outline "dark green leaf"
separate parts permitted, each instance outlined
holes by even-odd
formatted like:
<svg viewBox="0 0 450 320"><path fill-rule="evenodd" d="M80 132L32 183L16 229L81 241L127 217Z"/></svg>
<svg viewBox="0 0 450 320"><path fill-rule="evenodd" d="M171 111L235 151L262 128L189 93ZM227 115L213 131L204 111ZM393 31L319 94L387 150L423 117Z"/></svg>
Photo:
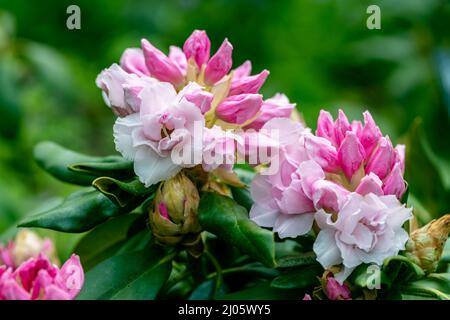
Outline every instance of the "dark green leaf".
<svg viewBox="0 0 450 320"><path fill-rule="evenodd" d="M250 191L246 188L244 188L232 187L234 186L230 187L232 192L233 198L238 204L242 206L249 212L253 204L253 201L251 197Z"/></svg>
<svg viewBox="0 0 450 320"><path fill-rule="evenodd" d="M378 266L374 265L366 264L362 264L355 269L351 274L349 278L349 282L353 283L358 286L362 288L368 287L370 285L374 286L378 280L380 285L383 284L389 286L391 285L391 280Z"/></svg>
<svg viewBox="0 0 450 320"><path fill-rule="evenodd" d="M302 253L294 255L284 256L277 259L277 267L281 267L282 268L299 266L310 265L316 263L316 256L314 252L305 252L307 253Z"/></svg>
<svg viewBox="0 0 450 320"><path fill-rule="evenodd" d="M188 300L208 300L215 299L223 297L223 296L225 292L225 288L223 283L216 289L216 281L215 279L211 279L201 283L197 288L195 288L188 298Z"/></svg>
<svg viewBox="0 0 450 320"><path fill-rule="evenodd" d="M85 235L78 243L73 251L79 255L84 269L87 271L100 262L108 258L115 253L127 236L127 233L130 226L140 215L135 214L129 214L112 219L98 226Z"/></svg>
<svg viewBox="0 0 450 320"><path fill-rule="evenodd" d="M87 170L81 171L74 171L72 165L85 167L81 164L86 163L92 165L95 163L109 165L110 172L111 174L111 167L115 165L120 167L129 166L129 162L118 156L96 157L89 156L69 150L55 143L47 141L45 141L36 145L34 149L34 157L38 165L56 178L62 181L74 184L83 185L90 185L94 179L102 175L105 172L96 172ZM129 168L124 171L129 173ZM69 170L69 165L73 169Z"/></svg>
<svg viewBox="0 0 450 320"><path fill-rule="evenodd" d="M315 264L304 268L299 268L291 269L283 273L277 277L271 282L271 286L275 288L286 289L306 288L312 286L320 284L318 278L322 274L323 270L319 265Z"/></svg>
<svg viewBox="0 0 450 320"><path fill-rule="evenodd" d="M422 278L425 274L423 270L417 265L405 257L403 256L396 256L385 259L382 270L392 281L394 283L403 283Z"/></svg>
<svg viewBox="0 0 450 320"><path fill-rule="evenodd" d="M123 207L128 206L132 204L136 205L142 203L148 196L156 191L158 185L154 185L148 188L147 188L136 178L128 182L124 182L108 177L101 177L94 180L92 184L95 188L106 196L118 206Z"/></svg>
<svg viewBox="0 0 450 320"><path fill-rule="evenodd" d="M87 231L112 217L130 212L133 208L119 208L101 193L96 190L89 188L73 193L68 197L58 206L45 212L35 215L27 217L19 224L19 227L33 227L50 229L58 231L75 233Z"/></svg>
<svg viewBox="0 0 450 320"><path fill-rule="evenodd" d="M99 264L85 275L85 284L77 299L83 300L89 300L94 299L103 300L124 299L145 300L154 299L170 275L172 260L174 253L169 254L159 247L152 247L139 251L129 252L121 255L115 256Z"/></svg>
<svg viewBox="0 0 450 320"><path fill-rule="evenodd" d="M303 294L300 293L298 289L280 289L271 287L269 282L263 282L259 284L236 292L226 294L222 299L229 300L268 300L293 299L298 300L302 298Z"/></svg>
<svg viewBox="0 0 450 320"><path fill-rule="evenodd" d="M119 157L110 156L110 157L103 158L104 162L95 162L77 163L69 165L68 169L74 172L77 172L95 176L103 176L114 177L120 179L125 179L133 177L135 175L133 167L133 162L124 159Z"/></svg>
<svg viewBox="0 0 450 320"><path fill-rule="evenodd" d="M275 267L275 249L273 233L258 226L248 218L245 208L239 205L230 198L213 193L206 192L202 195L198 211L200 223L204 229L216 235L223 240L228 242L250 256L260 261L269 267Z"/></svg>

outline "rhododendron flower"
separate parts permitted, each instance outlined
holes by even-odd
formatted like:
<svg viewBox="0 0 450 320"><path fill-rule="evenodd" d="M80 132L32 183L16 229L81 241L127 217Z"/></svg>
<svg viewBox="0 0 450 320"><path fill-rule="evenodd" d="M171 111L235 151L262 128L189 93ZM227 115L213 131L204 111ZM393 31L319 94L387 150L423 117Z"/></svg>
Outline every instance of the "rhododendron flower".
<svg viewBox="0 0 450 320"><path fill-rule="evenodd" d="M203 93L197 92L196 96L185 96L188 100L199 106L204 114L208 112L213 105L210 118L215 119L216 107L223 102L218 112L221 119L234 124L244 124L233 118L227 120L225 114L229 115L234 113L235 104L223 100L229 98L236 102L238 96L257 94L269 75L269 71L265 70L255 75L251 75L252 67L250 61L246 61L240 66L230 72L232 65L232 53L233 47L226 38L215 54L210 58L211 43L205 31L195 30L184 43L183 50L175 46L170 46L170 51L167 56L144 38L141 42L141 48L127 48L120 59L120 66L115 64L101 73L97 79L97 86L101 88L106 102L118 116L123 117L132 113L139 112L139 102L137 98L140 91L149 79L171 83L178 92L191 82L195 82L199 84ZM293 107L282 95L267 100L253 128L260 128L265 122L274 117L288 117ZM247 108L246 120L250 119L249 114L255 115L261 107L261 101L257 104L253 103L251 108ZM215 124L213 120L209 127ZM230 110L225 110L227 105ZM246 121L244 125L250 125Z"/></svg>
<svg viewBox="0 0 450 320"><path fill-rule="evenodd" d="M351 292L349 288L345 283L341 284L335 279L332 272L328 272L326 271L325 279L323 280L324 284L324 291L329 300L351 300Z"/></svg>
<svg viewBox="0 0 450 320"><path fill-rule="evenodd" d="M33 232L26 229L22 229L17 234L14 240L9 242L6 247L0 246L0 265L3 264L14 269L22 263L30 258L36 257L41 253L48 257L52 262L57 263L55 248L53 243L50 239L46 238L43 239Z"/></svg>
<svg viewBox="0 0 450 320"><path fill-rule="evenodd" d="M0 300L69 300L73 299L77 296L83 285L84 281L84 272L79 260L79 256L74 255L64 263L60 270L56 265L53 265L45 255L41 254L37 257L28 259L15 269L4 266L0 266Z"/></svg>
<svg viewBox="0 0 450 320"><path fill-rule="evenodd" d="M399 251L405 249L405 244L408 239L408 233L401 227L412 215L412 209L404 207L394 195L380 196L370 193L364 196L357 193L352 193L348 196L348 200L335 217L324 210L319 210L316 214L316 221L321 230L318 235L313 248L318 260L325 269L342 264L343 270L334 276L341 285L355 267L363 263L381 265L386 258L397 255Z"/></svg>
<svg viewBox="0 0 450 320"><path fill-rule="evenodd" d="M181 166L173 162L170 155L175 146L181 143L193 143L194 122L201 123L203 128L204 119L199 108L182 95L188 92L190 87L178 94L170 83L157 82L143 89L139 96L142 101L139 113L132 114L124 118L118 118L114 126L114 135L117 150L127 159L134 161L134 169L141 181L147 186L172 177L181 170ZM193 90L197 89L197 85L191 84Z"/></svg>
<svg viewBox="0 0 450 320"><path fill-rule="evenodd" d="M121 67L114 63L110 68L103 70L98 76L96 80L96 85L103 90L103 96L106 103L113 111L118 116L123 117L138 112L140 108L140 100L138 96L142 88L155 82L155 80L149 77L139 77L135 74L131 74L124 71Z"/></svg>
<svg viewBox="0 0 450 320"><path fill-rule="evenodd" d="M241 135L236 133L233 138L225 137L223 130L239 130L260 129L270 119L282 117L288 118L294 106L284 95L279 94L264 102L262 96L258 92L270 73L266 70L251 76L251 64L248 60L232 71L232 46L226 38L215 54L210 57L211 43L205 31L195 30L183 45L183 49L171 45L168 56L144 39L140 42L142 48L127 48L120 59L120 65L114 64L100 73L96 80L97 86L102 89L105 101L119 118L114 127L116 149L127 159L134 161L134 170L142 182L147 186L172 177L184 167L191 167L202 164L205 171L220 167L230 171L233 164L228 162L232 160L236 161L236 142L233 148L231 141ZM202 157L213 153L224 162L211 164L203 161ZM192 155L190 163L178 154L188 153ZM202 137L194 137L194 125L201 127L196 134ZM252 151L258 153L258 145ZM212 150L213 145L220 150Z"/></svg>
<svg viewBox="0 0 450 320"><path fill-rule="evenodd" d="M304 145L304 139L311 133L300 124L287 119L275 118L262 127L262 130L267 130L271 127L278 128L280 137L279 170L274 174L269 175L257 174L251 185L251 192L254 203L250 211L250 218L261 226L270 227L282 237L294 237L305 234L311 230L315 212L319 208L332 208L338 210L344 201L348 191L333 182L325 180L325 174L319 165L308 158Z"/></svg>
<svg viewBox="0 0 450 320"><path fill-rule="evenodd" d="M384 137L368 111L364 112L364 125L358 121L353 121L351 125L341 109L335 123L329 113L322 110L319 115L316 136L308 138L306 148L309 156L321 165L328 173L332 174L331 178L346 186L351 191L356 191L362 194L371 192L380 195L392 194L400 199L406 188L403 178L404 164L404 145L399 145L394 148L388 136Z"/></svg>
<svg viewBox="0 0 450 320"><path fill-rule="evenodd" d="M274 118L289 118L292 112L295 107L295 103L290 103L288 98L283 94L278 93L274 96L264 101L261 106L258 117L245 128L252 128L258 130L262 127L265 123Z"/></svg>

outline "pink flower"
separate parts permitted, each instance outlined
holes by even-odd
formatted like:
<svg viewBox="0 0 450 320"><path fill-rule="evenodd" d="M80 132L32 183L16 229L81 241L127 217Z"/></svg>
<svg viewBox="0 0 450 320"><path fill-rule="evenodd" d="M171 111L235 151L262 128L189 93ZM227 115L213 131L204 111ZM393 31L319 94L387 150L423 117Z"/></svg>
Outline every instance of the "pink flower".
<svg viewBox="0 0 450 320"><path fill-rule="evenodd" d="M231 96L222 101L217 107L216 112L217 117L229 123L239 124L243 124L248 121L252 119L257 114L261 107L262 103L262 96L258 94L241 94L239 95Z"/></svg>
<svg viewBox="0 0 450 320"><path fill-rule="evenodd" d="M223 130L220 126L214 126L211 128L204 128L203 135L202 166L204 170L208 172L218 168L223 168L227 171L232 171L233 166L236 161L236 149L235 136L232 132Z"/></svg>
<svg viewBox="0 0 450 320"><path fill-rule="evenodd" d="M142 49L138 48L129 48L124 51L120 60L120 65L122 69L131 74L135 74L141 77L144 76L150 76L150 73L146 66L144 57Z"/></svg>
<svg viewBox="0 0 450 320"><path fill-rule="evenodd" d="M307 151L310 157L320 164L326 172L336 174L344 185L348 186L351 191L366 193L370 190L375 193L394 194L400 199L406 188L403 180L404 160L404 145L399 145L394 148L388 136L384 137L367 110L364 114L364 125L358 121L353 121L351 125L344 113L340 109L338 118L334 123L331 115L327 112L321 110L318 121L316 135L307 141Z"/></svg>
<svg viewBox="0 0 450 320"><path fill-rule="evenodd" d="M14 269L25 261L30 258L37 257L39 254L43 254L53 262L58 262L53 242L47 238L41 238L35 233L27 229L21 229L15 237L14 241L10 241L6 247L0 246L0 265L3 264Z"/></svg>
<svg viewBox="0 0 450 320"><path fill-rule="evenodd" d="M315 219L321 230L318 235L313 247L318 260L325 269L339 265L343 265L343 270L335 275L336 280L341 284L356 267L363 263L381 265L386 258L397 255L399 251L404 249L405 244L408 239L408 233L401 227L412 215L412 209L404 207L394 195L380 196L371 193L364 196L356 193L351 193L345 203L337 214L337 219L333 221L332 216L323 210L317 211Z"/></svg>
<svg viewBox="0 0 450 320"><path fill-rule="evenodd" d="M311 296L309 294L305 294L302 300L312 300Z"/></svg>
<svg viewBox="0 0 450 320"><path fill-rule="evenodd" d="M334 210L338 210L346 198L348 191L333 182L325 180L325 174L320 166L309 158L304 147L304 139L310 133L299 124L288 119L276 118L266 123L261 130L267 130L272 127L279 129L280 144L278 162L278 169L275 174L266 175L262 173L255 176L251 186L251 193L254 203L250 211L250 218L259 225L265 227L271 227L281 238L294 237L305 234L311 230L315 212L319 208L330 208Z"/></svg>
<svg viewBox="0 0 450 320"><path fill-rule="evenodd" d="M67 260L60 270L57 266L51 264L47 257L42 254L35 258L31 258L23 263L14 271L12 268L0 267L0 300L69 300L73 299L77 296L83 285L84 281L84 272L79 260L79 256L74 255L68 260Z"/></svg>
<svg viewBox="0 0 450 320"><path fill-rule="evenodd" d="M211 43L205 31L195 30L191 35L186 41L183 46L183 49L186 59L192 58L196 63L199 69L209 60Z"/></svg>
<svg viewBox="0 0 450 320"><path fill-rule="evenodd" d="M229 41L225 39L222 44L217 51L211 58L208 62L205 71L205 83L208 85L212 85L220 80L228 73L231 68L232 64L232 53L233 47Z"/></svg>
<svg viewBox="0 0 450 320"><path fill-rule="evenodd" d="M214 95L209 92L203 90L199 86L197 90L192 90L188 93L184 94L184 97L190 102L191 102L199 108L202 114L204 114L210 110L212 101L213 101L213 96Z"/></svg>
<svg viewBox="0 0 450 320"><path fill-rule="evenodd" d="M333 276L331 272L327 277L326 282L325 293L330 300L351 300L351 292L347 285L345 284L340 284Z"/></svg>
<svg viewBox="0 0 450 320"><path fill-rule="evenodd" d="M267 78L269 74L269 70L263 70L262 72L256 75L250 76L242 76L238 78L233 78L233 82L232 80L229 96L236 95L247 93L257 93L264 83Z"/></svg>
<svg viewBox="0 0 450 320"><path fill-rule="evenodd" d="M139 112L140 104L140 100L138 96L142 88L154 82L155 80L149 77L139 77L135 74L125 72L121 67L114 63L110 68L103 70L97 77L96 82L97 86L103 90L103 96L106 103L113 111L117 116L124 117L133 113Z"/></svg>
<svg viewBox="0 0 450 320"><path fill-rule="evenodd" d="M182 68L180 66L179 61L177 64L177 60L173 60L168 57L149 42L145 39L142 39L141 44L143 51L146 65L152 76L153 77L161 81L168 82L172 83L177 88L183 85L184 81L184 77Z"/></svg>
<svg viewBox="0 0 450 320"><path fill-rule="evenodd" d="M258 117L245 128L252 128L258 130L267 122L271 119L276 118L289 118L291 114L293 109L295 108L295 104L289 102L288 98L283 94L278 93L274 96L264 101L263 101Z"/></svg>
<svg viewBox="0 0 450 320"><path fill-rule="evenodd" d="M175 147L188 143L193 143L195 126L199 125L202 131L204 126L204 119L200 110L197 106L187 100L184 96L198 89L198 85L193 83L177 94L176 90L170 83L157 82L146 87L140 92L139 97L142 101L139 113L132 114L124 118L118 118L114 126L114 133L116 148L125 158L134 161L134 171L143 183L148 186L167 179L173 176L181 170L181 166L173 162L171 154ZM199 147L201 153L201 143Z"/></svg>

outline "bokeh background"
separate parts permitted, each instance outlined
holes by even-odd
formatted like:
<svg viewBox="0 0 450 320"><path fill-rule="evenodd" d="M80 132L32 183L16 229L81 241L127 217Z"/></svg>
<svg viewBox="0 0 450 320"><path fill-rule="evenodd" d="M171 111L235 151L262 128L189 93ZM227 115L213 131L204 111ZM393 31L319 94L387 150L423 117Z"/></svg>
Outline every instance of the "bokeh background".
<svg viewBox="0 0 450 320"><path fill-rule="evenodd" d="M421 224L450 211L450 0L388 0L384 1L340 0L238 0L119 1L103 0L49 1L0 0L0 241L7 239L19 218L53 205L75 188L57 181L39 169L32 160L33 145L42 140L51 140L78 151L95 155L115 154L112 136L113 115L103 103L99 89L95 85L96 74L118 60L125 47L137 47L144 36L165 52L171 44L181 45L194 29L205 29L212 41L213 52L227 36L234 46L233 58L235 67L247 59L252 61L255 73L265 68L272 72L262 91L267 98L277 92L283 92L296 103L308 125L315 129L317 116L322 107L336 114L341 107L350 118L361 119L363 110L369 110L383 130L394 142L407 144L407 177L409 184L409 203L413 205ZM66 7L76 3L81 9L81 30L67 30L66 25ZM381 7L381 30L369 30L366 26L367 8L371 3ZM66 256L77 237L49 232L58 242L61 255Z"/></svg>

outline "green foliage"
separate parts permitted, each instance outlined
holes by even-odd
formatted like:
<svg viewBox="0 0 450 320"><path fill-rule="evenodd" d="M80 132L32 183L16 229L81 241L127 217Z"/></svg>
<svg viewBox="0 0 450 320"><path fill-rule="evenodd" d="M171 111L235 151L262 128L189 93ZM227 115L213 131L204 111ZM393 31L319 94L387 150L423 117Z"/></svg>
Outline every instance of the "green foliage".
<svg viewBox="0 0 450 320"><path fill-rule="evenodd" d="M121 208L117 206L103 194L91 188L78 191L72 194L59 205L57 207L41 213L27 217L17 226L22 227L28 227L45 228L65 232L73 232L75 233L87 231L110 218L127 213L134 208Z"/></svg>
<svg viewBox="0 0 450 320"><path fill-rule="evenodd" d="M231 199L214 193L206 193L202 195L198 211L199 221L203 228L240 249L245 253L260 261L270 267L275 266L274 251L274 242L273 233L258 226L253 222L249 220L246 210Z"/></svg>
<svg viewBox="0 0 450 320"><path fill-rule="evenodd" d="M170 275L171 267L171 263L174 253L169 253L158 247L153 247L138 251L130 252L115 256L102 262L85 274L85 284L78 298L87 300L98 299L102 300L111 299L130 299L143 300L154 299Z"/></svg>
<svg viewBox="0 0 450 320"><path fill-rule="evenodd" d="M124 160L123 158L118 156L100 157L93 157L82 154L66 149L55 143L46 141L37 144L34 150L34 157L38 165L59 180L74 184L83 185L89 185L98 177L106 175L119 178L128 177L133 177L132 162Z"/></svg>

